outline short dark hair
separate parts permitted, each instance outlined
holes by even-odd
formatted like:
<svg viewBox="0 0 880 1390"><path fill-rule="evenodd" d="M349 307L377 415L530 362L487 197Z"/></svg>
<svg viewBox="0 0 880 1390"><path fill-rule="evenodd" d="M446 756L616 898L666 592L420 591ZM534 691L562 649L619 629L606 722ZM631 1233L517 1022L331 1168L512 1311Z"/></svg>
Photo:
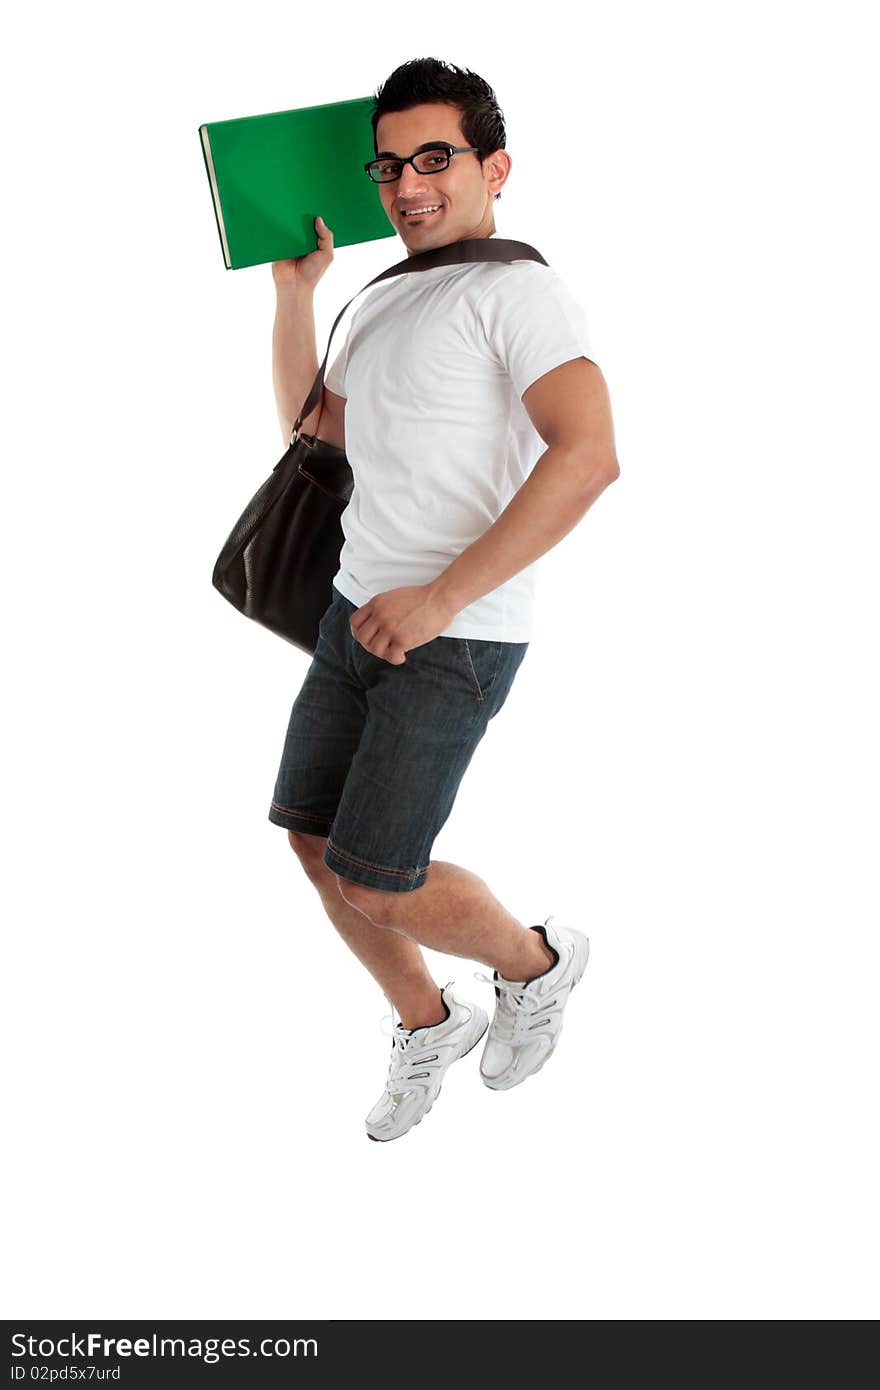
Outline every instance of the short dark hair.
<svg viewBox="0 0 880 1390"><path fill-rule="evenodd" d="M378 154L377 127L380 117L386 113L403 111L422 104L443 103L456 106L460 112L460 125L467 144L477 147L480 165L489 154L506 146L505 120L492 88L485 80L472 71L435 58L411 59L397 67L374 94L375 107L371 117L373 133L374 154ZM502 195L498 192L494 195L496 200Z"/></svg>

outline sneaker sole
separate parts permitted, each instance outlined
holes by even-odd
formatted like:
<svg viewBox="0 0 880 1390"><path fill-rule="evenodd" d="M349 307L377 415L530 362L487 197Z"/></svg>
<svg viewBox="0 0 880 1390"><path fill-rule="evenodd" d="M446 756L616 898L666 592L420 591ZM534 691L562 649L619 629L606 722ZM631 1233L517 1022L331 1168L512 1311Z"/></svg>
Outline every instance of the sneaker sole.
<svg viewBox="0 0 880 1390"><path fill-rule="evenodd" d="M540 1062L529 1072L510 1081L500 1084L493 1080L488 1080L480 1071L481 1079L487 1088L496 1091L505 1091L514 1088L539 1073L542 1068L552 1056L555 1051L561 1036L561 1027L550 1048ZM570 989L570 995L585 973L589 957L589 939L585 937L586 943L586 950L582 966L572 981Z"/></svg>
<svg viewBox="0 0 880 1390"><path fill-rule="evenodd" d="M388 1136L386 1139L381 1139L371 1133L367 1129L367 1136L370 1140L381 1143L390 1142L411 1132L430 1112L442 1091L442 1080L436 1095L430 1104L414 1123L398 1134ZM488 1031L489 1023L488 1016L484 1014L484 1026L474 1041L455 1061L461 1060L471 1053ZM447 1073L454 1064L452 1061L446 1069Z"/></svg>

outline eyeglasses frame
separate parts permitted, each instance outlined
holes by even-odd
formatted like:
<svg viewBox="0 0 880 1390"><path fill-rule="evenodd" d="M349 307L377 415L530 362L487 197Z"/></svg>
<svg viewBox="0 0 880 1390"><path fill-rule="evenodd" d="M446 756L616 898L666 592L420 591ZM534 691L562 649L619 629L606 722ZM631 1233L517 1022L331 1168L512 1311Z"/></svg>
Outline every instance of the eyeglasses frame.
<svg viewBox="0 0 880 1390"><path fill-rule="evenodd" d="M406 158L394 157L401 165L401 171L394 179L374 179L370 171L371 167L379 162L378 158L364 163L364 169L372 183L379 184L396 182L402 177L403 167L409 163L418 174L414 161L420 155L427 154L434 150L446 150L448 155L447 163L443 168L424 172L430 175L439 174L449 168L453 154L463 152L480 152L480 147L457 147L442 141L435 144L429 145L415 152L412 156Z"/></svg>

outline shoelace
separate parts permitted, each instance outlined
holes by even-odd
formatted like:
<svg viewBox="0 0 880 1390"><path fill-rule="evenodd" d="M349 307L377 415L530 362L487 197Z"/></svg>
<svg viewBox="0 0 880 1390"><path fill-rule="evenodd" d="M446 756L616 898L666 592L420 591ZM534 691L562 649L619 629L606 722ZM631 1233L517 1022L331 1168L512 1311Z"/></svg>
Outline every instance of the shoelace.
<svg viewBox="0 0 880 1390"><path fill-rule="evenodd" d="M502 1000L508 1008L519 1008L528 1009L533 1008L541 1002L534 994L528 995L529 984L507 981L500 976L496 979L488 976L481 972L474 972L474 978L489 984L500 991Z"/></svg>
<svg viewBox="0 0 880 1390"><path fill-rule="evenodd" d="M522 983L505 981L502 977L496 978L488 977L482 972L474 972L474 978L490 984L499 991L493 1023L493 1031L496 1037L505 1041L511 1041L515 1035L518 1017L522 1017L531 1010L536 1002L534 995L527 994L528 986Z"/></svg>
<svg viewBox="0 0 880 1390"><path fill-rule="evenodd" d="M494 1034L504 1041L512 1041L516 1032L518 1024L522 1025L525 1017L546 1010L551 1012L556 1004L556 997L546 1000L533 992L529 994L529 983L507 981L500 976L496 979L488 977L482 972L474 972L474 978L491 985L499 990L499 994L494 1022Z"/></svg>
<svg viewBox="0 0 880 1390"><path fill-rule="evenodd" d="M420 1058L418 1044L413 1052L411 1048L413 1030L407 1029L400 1023L394 1025L394 1013L383 1016L380 1022L380 1030L384 1036L392 1036L392 1053L385 1088L390 1092L411 1089L411 1083L426 1085L430 1081L439 1061L439 1053L428 1046L422 1049L423 1054ZM390 1035L381 1025L389 1018L393 1026Z"/></svg>

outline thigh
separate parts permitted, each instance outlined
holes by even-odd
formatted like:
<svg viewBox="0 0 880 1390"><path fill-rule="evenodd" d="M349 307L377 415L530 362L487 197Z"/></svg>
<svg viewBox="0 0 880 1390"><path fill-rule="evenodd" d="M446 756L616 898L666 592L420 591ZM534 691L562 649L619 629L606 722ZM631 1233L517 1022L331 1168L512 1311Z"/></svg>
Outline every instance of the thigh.
<svg viewBox="0 0 880 1390"><path fill-rule="evenodd" d="M409 891L424 884L434 839L450 814L460 782L488 725L506 699L528 644L441 637L408 652L405 663L395 667L356 644L353 659L366 691L367 717L328 839L324 862L342 877L389 891Z"/></svg>
<svg viewBox="0 0 880 1390"><path fill-rule="evenodd" d="M321 620L315 653L291 711L268 817L272 823L303 832L327 837L367 720L367 698L351 659L348 618L352 606L334 589L334 598Z"/></svg>

